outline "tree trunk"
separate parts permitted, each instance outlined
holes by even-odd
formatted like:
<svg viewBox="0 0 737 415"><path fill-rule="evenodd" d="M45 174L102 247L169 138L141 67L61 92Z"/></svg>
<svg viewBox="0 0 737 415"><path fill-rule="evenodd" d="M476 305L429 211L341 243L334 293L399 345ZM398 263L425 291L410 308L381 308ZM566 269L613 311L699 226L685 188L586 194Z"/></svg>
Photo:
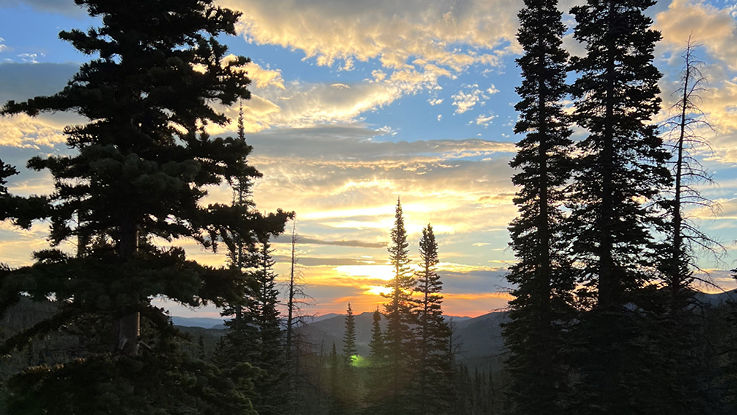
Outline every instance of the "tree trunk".
<svg viewBox="0 0 737 415"><path fill-rule="evenodd" d="M138 339L140 335L140 312L132 312L119 318L116 325L116 331L117 343L116 348L117 352L130 356L134 356L138 354ZM138 232L133 221L128 221L120 226L119 256L124 263L132 259L137 250L138 244Z"/></svg>

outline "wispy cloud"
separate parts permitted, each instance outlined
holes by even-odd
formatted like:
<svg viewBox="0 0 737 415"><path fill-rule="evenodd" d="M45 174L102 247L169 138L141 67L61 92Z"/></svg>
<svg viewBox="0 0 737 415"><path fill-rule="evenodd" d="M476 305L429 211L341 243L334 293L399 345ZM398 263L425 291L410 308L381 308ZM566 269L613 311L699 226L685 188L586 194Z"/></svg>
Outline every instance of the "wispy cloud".
<svg viewBox="0 0 737 415"><path fill-rule="evenodd" d="M488 88L484 90L479 88L478 84L475 84L466 86L466 90L461 90L459 91L451 97L453 101L452 104L456 107L455 114L461 114L473 108L478 104L484 105L491 95L500 92L493 84Z"/></svg>
<svg viewBox="0 0 737 415"><path fill-rule="evenodd" d="M702 1L686 0L673 0L665 11L658 13L655 18L656 26L663 33L663 44L675 51L680 51L684 46L689 36L704 47L713 58L725 64L733 70L737 70L737 20L731 15L732 9L726 4L722 9Z"/></svg>
<svg viewBox="0 0 737 415"><path fill-rule="evenodd" d="M223 0L221 4L244 11L242 30L247 40L260 44L272 44L303 51L307 58L314 58L319 65L330 65L337 61L378 59L385 68L400 69L415 67L422 68L432 64L457 70L474 63L494 64L497 58L493 51L503 49L513 41L516 30L516 13L520 4L510 0L466 0L450 3L440 0L410 0L399 2L384 0L367 3L359 0L299 2L295 0L282 1L279 8L265 0ZM471 50L456 48L458 44L467 45Z"/></svg>
<svg viewBox="0 0 737 415"><path fill-rule="evenodd" d="M355 240L327 240L316 237L297 234L296 237L296 243L301 245L304 244L319 245L336 246L351 247L374 248L385 248L387 244L386 242L375 242ZM291 243L291 235L284 234L274 238L274 243Z"/></svg>

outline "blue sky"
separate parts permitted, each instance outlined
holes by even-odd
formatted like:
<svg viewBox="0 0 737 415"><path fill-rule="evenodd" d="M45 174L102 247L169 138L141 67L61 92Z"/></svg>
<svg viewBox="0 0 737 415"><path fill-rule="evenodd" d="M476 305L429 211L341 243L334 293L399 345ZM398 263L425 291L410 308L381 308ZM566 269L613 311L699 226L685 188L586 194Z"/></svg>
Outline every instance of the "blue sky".
<svg viewBox="0 0 737 415"><path fill-rule="evenodd" d="M402 196L414 256L421 228L430 221L436 229L447 292L446 306L451 313L475 315L505 306L507 298L503 271L512 261L506 227L515 214L509 160L514 150L515 88L520 74L514 63L520 48L514 39L517 27L516 13L522 3L515 0L419 0L366 2L359 0L219 0L222 5L243 11L238 37L222 37L233 53L253 58L247 69L253 81L253 99L245 103L248 139L255 149L251 160L265 175L254 190L257 206L264 210L285 209L297 211L302 274L317 313L341 311L350 300L358 312L371 310L383 300L378 294L387 274L385 249L397 196ZM701 253L699 265L712 271L712 280L727 289L734 286L724 270L737 266L735 237L737 225L737 6L734 1L665 0L648 10L664 37L656 49L656 62L664 75L661 85L666 109L679 76L679 55L689 34L702 45L697 51L710 82L703 107L715 129L705 133L714 151L698 154L718 184L703 187L704 194L720 202L717 211L691 210L694 220L728 249L719 259ZM86 58L56 36L60 30L97 25L69 0L0 0L0 102L58 91ZM60 129L76 119L71 114L54 114L33 118L20 116L0 118L0 151L3 159L21 167L33 155L66 151ZM44 247L47 225L39 222L29 232L16 229L0 223L0 261L16 266L29 263L32 251ZM51 185L48 175L24 171L10 183L15 193L45 193ZM225 257L204 252L190 241L178 241L191 257L210 264L221 264ZM227 200L230 192L224 188L212 188L208 200ZM572 54L581 53L582 47L567 35L564 44ZM287 244L276 243L278 259L286 258ZM560 6L565 12L579 1L566 0ZM211 132L226 135L235 129L232 125ZM663 121L668 114L663 112L656 121ZM283 260L277 270L286 272Z"/></svg>

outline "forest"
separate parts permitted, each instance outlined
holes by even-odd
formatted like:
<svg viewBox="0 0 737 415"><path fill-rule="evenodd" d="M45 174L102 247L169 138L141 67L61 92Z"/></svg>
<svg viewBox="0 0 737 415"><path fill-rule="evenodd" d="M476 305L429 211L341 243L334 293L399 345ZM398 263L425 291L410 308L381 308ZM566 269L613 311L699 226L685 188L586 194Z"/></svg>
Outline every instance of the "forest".
<svg viewBox="0 0 737 415"><path fill-rule="evenodd" d="M392 270L380 308L357 316L348 302L330 341L316 331L320 321L304 314L301 305L307 295L295 271L297 238L294 212L287 207L270 212L257 209L252 188L262 174L251 164L243 102L251 97L246 57L230 55L222 36L235 35L240 14L210 0L74 1L102 23L98 28L63 31L58 35L90 58L59 93L4 103L2 117L71 111L86 121L63 128L70 154L40 154L27 161L27 169L50 172L54 186L51 195L14 195L7 185L20 168L0 161L0 220L24 230L42 219L50 223L47 248L33 253L33 265L12 267L0 264L0 414L327 414L331 415L662 414L737 414L737 291L705 294L701 288L720 289L698 266L697 255L725 250L690 218L691 209L713 204L699 190L711 177L697 155L708 147L708 120L701 108L706 82L694 39L683 43L681 79L674 108L663 108L654 52L661 35L645 12L655 0L586 0L573 8L573 37L587 48L583 56L569 54L563 43L566 27L557 0L523 0L516 39L523 50L515 62L523 80L517 88L516 155L511 159L517 216L507 227L516 262L506 271L512 294L507 308L472 322L499 329L500 345L481 337L486 352L471 359L460 354L476 329L443 313L442 251L431 223L425 226L418 241L409 241L401 199L397 199L385 260ZM159 297L193 308L214 304L222 313L226 325L216 329L182 327L152 300ZM277 236L291 238L291 271L284 286L277 284L273 243ZM205 265L187 256L177 241L190 240L226 258L224 266ZM223 107L240 108L235 136L209 135L205 127L229 123ZM225 185L232 196L229 203L205 203L208 187ZM653 120L665 110L674 115L662 124Z"/></svg>

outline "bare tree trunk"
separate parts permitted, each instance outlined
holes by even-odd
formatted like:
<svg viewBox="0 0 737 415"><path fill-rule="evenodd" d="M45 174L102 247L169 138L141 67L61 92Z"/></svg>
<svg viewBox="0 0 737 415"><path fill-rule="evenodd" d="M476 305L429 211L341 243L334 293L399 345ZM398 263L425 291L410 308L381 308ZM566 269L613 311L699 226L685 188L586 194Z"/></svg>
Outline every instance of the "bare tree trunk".
<svg viewBox="0 0 737 415"><path fill-rule="evenodd" d="M293 360L293 340L295 297L295 265L296 227L296 219L293 223L291 239L291 263L288 302L288 311L286 337L286 358L288 378L288 407L290 415L295 412L296 390L296 366Z"/></svg>

